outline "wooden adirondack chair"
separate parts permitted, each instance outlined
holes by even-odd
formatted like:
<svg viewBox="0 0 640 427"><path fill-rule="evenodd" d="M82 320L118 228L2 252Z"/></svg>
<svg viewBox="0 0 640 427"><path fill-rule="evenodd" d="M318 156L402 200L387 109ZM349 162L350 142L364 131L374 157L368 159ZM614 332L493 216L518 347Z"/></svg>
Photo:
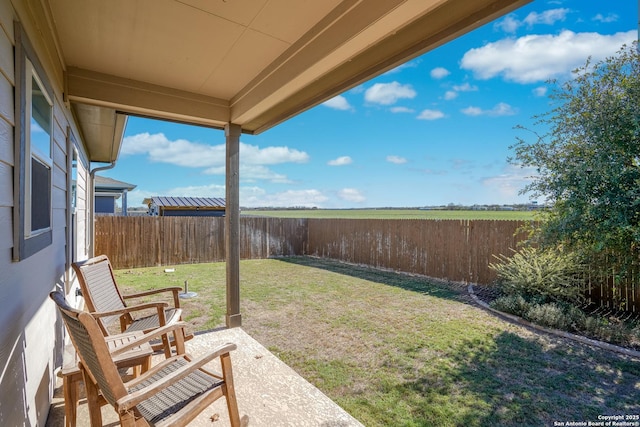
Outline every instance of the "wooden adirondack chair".
<svg viewBox="0 0 640 427"><path fill-rule="evenodd" d="M101 329L96 320L90 313L77 310L69 306L61 291L50 292L50 297L57 305L80 359L80 367L83 373L92 426L102 426L102 419L100 411L101 400L106 400L117 411L122 427L146 426L165 427L185 426L219 397L225 397L231 425L237 427L241 425L235 394L230 353L237 348L234 344L225 344L214 351L197 359L181 354L164 360L136 378L125 383L119 373L113 358L118 355L155 337L161 329L180 329L185 323L179 323L161 328L110 352ZM202 367L216 358L220 359L222 374L215 374ZM243 417L243 425L249 420Z"/></svg>
<svg viewBox="0 0 640 427"><path fill-rule="evenodd" d="M123 295L118 288L109 259L104 254L84 261L73 263L72 266L78 277L82 293L89 311L95 316L102 331L105 336L109 334L110 327L119 319L120 323L120 332L128 332L139 331L148 332L159 327L172 324L181 320L181 314L179 294L181 287L171 287L147 291L134 294ZM124 300L159 294L168 292L172 293L174 306L170 308L167 302L153 302L130 306ZM167 335L162 335L162 344L153 344L154 350L164 349L166 357L171 357L171 341ZM184 329L174 330L174 343L176 342L175 334L184 333ZM143 315L134 318L132 313L145 311ZM191 334L183 336L184 341L193 338ZM153 314L148 314L150 310L155 310Z"/></svg>

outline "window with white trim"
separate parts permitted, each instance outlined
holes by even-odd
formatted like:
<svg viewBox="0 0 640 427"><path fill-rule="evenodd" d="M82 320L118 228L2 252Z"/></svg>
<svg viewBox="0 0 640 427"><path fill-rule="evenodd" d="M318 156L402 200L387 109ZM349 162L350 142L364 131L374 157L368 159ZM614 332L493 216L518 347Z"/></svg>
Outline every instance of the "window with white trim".
<svg viewBox="0 0 640 427"><path fill-rule="evenodd" d="M21 25L15 22L16 43L15 50L15 112L16 122L15 126L14 205L14 260L18 261L29 257L52 243L52 190L53 156L52 144L53 136L53 92L40 62Z"/></svg>
<svg viewBox="0 0 640 427"><path fill-rule="evenodd" d="M51 228L51 188L52 162L51 146L52 132L52 118L53 106L51 100L33 67L32 63L27 59L26 97L28 97L27 104L31 106L26 113L30 116L25 121L27 125L26 149L30 154L30 160L24 165L30 169L24 174L27 181L25 188L26 220L25 232L29 237L46 231Z"/></svg>

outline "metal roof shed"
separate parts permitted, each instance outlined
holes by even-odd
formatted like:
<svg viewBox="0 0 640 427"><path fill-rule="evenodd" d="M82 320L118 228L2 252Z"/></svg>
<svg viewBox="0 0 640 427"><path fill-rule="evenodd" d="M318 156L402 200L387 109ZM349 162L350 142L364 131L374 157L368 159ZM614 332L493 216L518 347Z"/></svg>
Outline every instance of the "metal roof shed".
<svg viewBox="0 0 640 427"><path fill-rule="evenodd" d="M225 199L221 198L193 197L179 197L156 196L144 199L143 203L149 207L149 214L156 216L213 216L220 217L225 215Z"/></svg>

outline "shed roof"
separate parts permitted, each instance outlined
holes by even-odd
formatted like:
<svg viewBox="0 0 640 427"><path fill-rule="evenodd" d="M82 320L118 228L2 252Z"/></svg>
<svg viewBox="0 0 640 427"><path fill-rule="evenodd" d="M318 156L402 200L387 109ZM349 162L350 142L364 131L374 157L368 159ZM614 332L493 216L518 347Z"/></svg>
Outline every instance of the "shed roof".
<svg viewBox="0 0 640 427"><path fill-rule="evenodd" d="M153 197L144 199L143 203L149 205L152 203L159 207L164 208L187 209L194 209L192 208L211 210L218 210L225 209L225 198L190 197L155 196Z"/></svg>

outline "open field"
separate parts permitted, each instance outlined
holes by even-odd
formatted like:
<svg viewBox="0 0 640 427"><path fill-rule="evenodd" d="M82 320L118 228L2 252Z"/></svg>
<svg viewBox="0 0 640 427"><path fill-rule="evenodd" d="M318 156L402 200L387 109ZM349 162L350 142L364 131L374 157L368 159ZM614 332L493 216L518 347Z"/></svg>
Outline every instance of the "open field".
<svg viewBox="0 0 640 427"><path fill-rule="evenodd" d="M241 261L242 328L367 426L534 426L553 425L555 421L597 421L599 415L640 415L640 360L552 336L542 335L501 320L472 304L463 286L435 282L428 279L344 264L329 260L303 257ZM174 273L163 273L164 267L116 271L116 278L123 288L131 290L189 283L189 290L198 292L198 298L183 301L187 319L200 331L223 325L225 298L225 263L177 265Z"/></svg>
<svg viewBox="0 0 640 427"><path fill-rule="evenodd" d="M243 210L241 215L263 216L285 218L327 218L350 219L433 219L444 220L448 219L479 220L534 220L536 212L530 211L491 211L457 210L431 210L409 209L306 209L292 210Z"/></svg>

